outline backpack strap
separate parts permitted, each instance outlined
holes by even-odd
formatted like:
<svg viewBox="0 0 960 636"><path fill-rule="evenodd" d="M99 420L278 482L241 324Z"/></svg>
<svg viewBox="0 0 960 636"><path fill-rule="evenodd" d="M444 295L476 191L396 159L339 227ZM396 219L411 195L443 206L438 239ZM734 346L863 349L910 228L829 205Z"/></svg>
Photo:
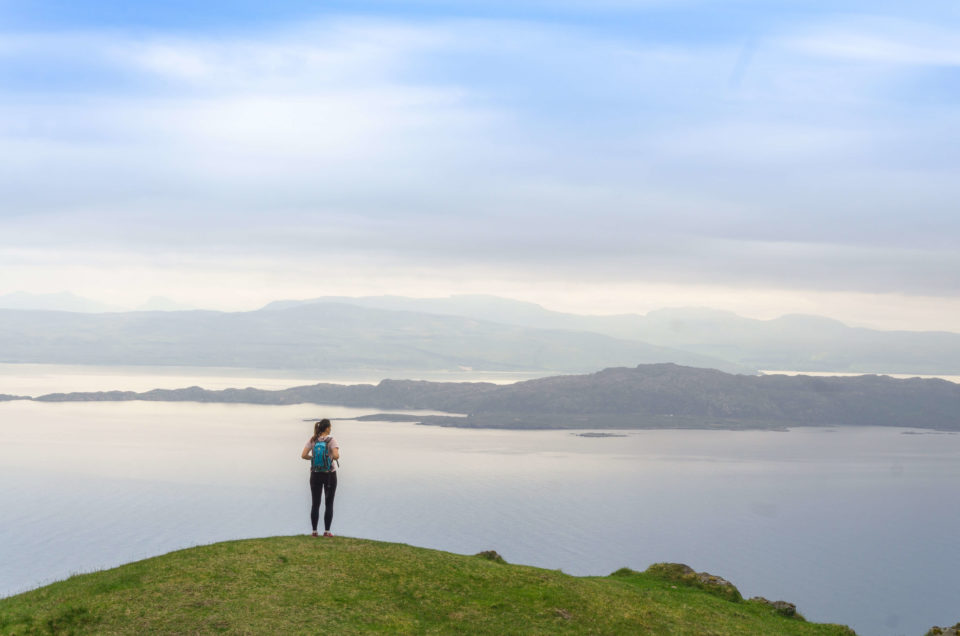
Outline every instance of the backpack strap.
<svg viewBox="0 0 960 636"><path fill-rule="evenodd" d="M334 459L332 455L332 449L328 444L328 451L330 452L331 466L332 469L333 465L335 461L338 469L339 467L339 461L338 459ZM327 437L327 441L329 445L329 441L333 439L331 434Z"/></svg>

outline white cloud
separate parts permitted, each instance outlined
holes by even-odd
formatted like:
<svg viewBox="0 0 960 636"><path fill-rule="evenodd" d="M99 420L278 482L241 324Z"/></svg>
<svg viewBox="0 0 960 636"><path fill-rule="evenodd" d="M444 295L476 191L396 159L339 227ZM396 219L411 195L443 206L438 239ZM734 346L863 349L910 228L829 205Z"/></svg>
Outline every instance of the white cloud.
<svg viewBox="0 0 960 636"><path fill-rule="evenodd" d="M789 44L803 52L835 59L910 66L960 66L960 37L958 30L903 20L863 18L841 24L832 24L814 29L791 38Z"/></svg>
<svg viewBox="0 0 960 636"><path fill-rule="evenodd" d="M947 214L960 192L950 179L950 113L916 122L893 116L883 108L885 71L836 67L831 56L848 56L849 31L807 27L802 37L778 32L762 39L735 87L728 80L740 57L741 42L684 47L644 42L612 41L574 30L514 22L450 21L417 26L348 19L231 38L149 37L141 41L115 35L23 36L0 44L6 57L39 55L120 75L131 88L58 93L31 89L0 106L0 268L48 284L74 276L79 294L97 278L129 292L156 282L155 293L193 302L256 276L259 281L243 298L309 289L308 271L329 271L343 294L353 287L380 294L399 280L442 294L474 280L509 289L519 279L529 291L560 277L586 298L590 287L617 289L654 285L772 288L958 294L957 261L950 256L960 221ZM949 59L946 41L931 39L927 52L897 53L900 59ZM942 168L910 172L933 148L943 153ZM16 249L34 250L26 261ZM284 271L296 282L283 287Z"/></svg>
<svg viewBox="0 0 960 636"><path fill-rule="evenodd" d="M362 85L372 82L382 82L404 68L413 56L451 46L450 35L446 30L372 21L339 20L305 25L254 38L235 37L230 39L184 39L156 37L145 40L115 40L100 46L114 65L198 87L205 92L262 90L266 89L288 93L310 93L324 88Z"/></svg>

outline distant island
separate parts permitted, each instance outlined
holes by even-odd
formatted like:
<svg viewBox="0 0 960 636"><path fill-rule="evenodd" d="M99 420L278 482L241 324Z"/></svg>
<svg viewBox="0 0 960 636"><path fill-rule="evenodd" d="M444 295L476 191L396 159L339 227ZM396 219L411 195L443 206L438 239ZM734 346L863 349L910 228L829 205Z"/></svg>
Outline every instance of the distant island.
<svg viewBox="0 0 960 636"><path fill-rule="evenodd" d="M384 412L363 419L414 421L430 425L479 428L522 429L753 429L776 430L799 426L886 426L960 432L960 384L936 379L896 379L885 376L825 377L771 375L765 376L740 375L667 363L611 368L587 375L563 375L502 385L481 383L384 380L377 384L342 385L323 383L280 390L244 389L209 390L197 387L170 390L57 393L28 399L47 402L110 401L181 401L260 404L268 405L323 404L371 408ZM432 410L450 414L421 416L389 413L406 410Z"/></svg>
<svg viewBox="0 0 960 636"><path fill-rule="evenodd" d="M622 437L626 437L626 435L621 433L615 433L599 432L589 431L587 432L571 433L571 435L588 438L601 438Z"/></svg>

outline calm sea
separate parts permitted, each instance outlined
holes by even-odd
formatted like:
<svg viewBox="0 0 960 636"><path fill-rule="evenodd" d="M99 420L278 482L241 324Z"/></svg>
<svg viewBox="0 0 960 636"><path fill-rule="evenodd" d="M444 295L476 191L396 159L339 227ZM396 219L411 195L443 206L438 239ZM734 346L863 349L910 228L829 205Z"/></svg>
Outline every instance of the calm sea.
<svg viewBox="0 0 960 636"><path fill-rule="evenodd" d="M0 597L77 573L107 567L188 546L228 539L309 532L307 465L298 455L311 430L306 418L332 417L343 454L333 531L339 534L400 542L466 554L494 548L509 561L557 569L577 575L605 575L623 566L641 569L656 561L677 561L727 577L746 595L793 601L810 620L847 623L863 635L923 634L932 625L960 621L960 552L957 489L960 478L960 435L882 428L799 428L788 432L628 431L624 437L584 438L565 431L490 431L337 420L370 411L331 406L270 406L140 402L47 404L18 401L0 404ZM13 381L0 382L0 393L16 393Z"/></svg>
<svg viewBox="0 0 960 636"><path fill-rule="evenodd" d="M0 363L0 394L18 395L34 397L55 392L77 392L117 390L142 392L157 388L170 389L198 386L211 390L252 387L269 390L275 390L324 382L340 384L377 383L385 377L438 381L509 383L540 376L536 374L516 372L485 372L463 371L455 373L408 373L358 372L348 375L317 372L235 368L77 365L17 364Z"/></svg>

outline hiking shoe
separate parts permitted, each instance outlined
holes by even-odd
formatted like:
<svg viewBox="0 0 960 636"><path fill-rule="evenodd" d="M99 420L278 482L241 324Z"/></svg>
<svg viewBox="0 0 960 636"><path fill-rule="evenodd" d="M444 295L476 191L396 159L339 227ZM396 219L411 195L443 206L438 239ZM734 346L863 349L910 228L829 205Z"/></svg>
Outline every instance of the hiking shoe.
<svg viewBox="0 0 960 636"><path fill-rule="evenodd" d="M323 534L324 537L332 537L334 536L331 532L327 531L326 530Z"/></svg>
<svg viewBox="0 0 960 636"><path fill-rule="evenodd" d="M317 537L319 536L317 532L315 531L313 531L311 536L313 537Z"/></svg>

